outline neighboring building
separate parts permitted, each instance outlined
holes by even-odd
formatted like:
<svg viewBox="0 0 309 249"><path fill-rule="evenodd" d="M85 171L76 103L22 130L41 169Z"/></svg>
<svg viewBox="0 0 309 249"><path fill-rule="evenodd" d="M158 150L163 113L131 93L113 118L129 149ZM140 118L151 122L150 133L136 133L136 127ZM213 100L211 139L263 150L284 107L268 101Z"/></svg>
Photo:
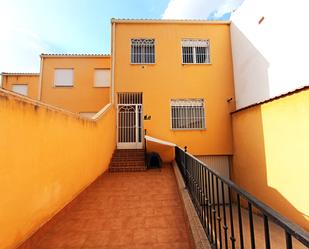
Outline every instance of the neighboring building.
<svg viewBox="0 0 309 249"><path fill-rule="evenodd" d="M39 74L37 73L8 73L4 72L1 74L2 78L2 83L1 87L7 90L9 90L36 100L38 99L38 92Z"/></svg>
<svg viewBox="0 0 309 249"><path fill-rule="evenodd" d="M232 46L235 90L237 112L232 114L233 126L233 163L231 169L231 177L233 181L276 210L299 224L306 229L309 229L309 204L308 191L302 191L308 188L308 171L309 159L308 155L309 139L308 129L309 125L308 115L309 105L309 74L308 65L309 51L308 47L309 39L307 32L309 21L307 17L308 7L308 1L301 0L289 1L246 0L238 10L232 15L231 30L231 42ZM292 6L297 6L297 12Z"/></svg>
<svg viewBox="0 0 309 249"><path fill-rule="evenodd" d="M109 55L89 55L67 54L41 54L41 78L39 86L39 100L46 103L74 112L90 117L110 102L110 80L111 58Z"/></svg>
<svg viewBox="0 0 309 249"><path fill-rule="evenodd" d="M112 43L113 77L114 81L113 90L114 100L117 105L118 114L117 135L117 148L142 148L144 128L148 135L175 143L183 147L188 145L188 150L194 155L232 155L232 132L230 111L233 110L233 103L227 100L234 98L233 75L229 22L149 20L120 20L112 19L112 26L113 38ZM173 149L149 143L148 150L159 151L163 160L170 161L173 157Z"/></svg>
<svg viewBox="0 0 309 249"><path fill-rule="evenodd" d="M308 1L301 0L289 1L279 1L257 0L246 0L232 16L231 31L231 39L233 56L236 103L237 109L260 102L302 87L309 84L309 72L308 67L309 49L308 51L309 37L306 31L308 29L309 21L307 15L308 5ZM291 10L292 6L297 6L297 11Z"/></svg>
<svg viewBox="0 0 309 249"><path fill-rule="evenodd" d="M63 54L41 54L41 78L39 73L2 73L2 88L9 90L60 108L81 114L86 117L91 117L103 107L110 102L111 66L111 58L109 55Z"/></svg>

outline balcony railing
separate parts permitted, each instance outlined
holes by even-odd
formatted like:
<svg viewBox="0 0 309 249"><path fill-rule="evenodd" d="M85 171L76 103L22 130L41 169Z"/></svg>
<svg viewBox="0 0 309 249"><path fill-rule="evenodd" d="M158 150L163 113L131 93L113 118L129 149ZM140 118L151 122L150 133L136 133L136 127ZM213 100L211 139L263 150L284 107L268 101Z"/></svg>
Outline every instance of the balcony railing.
<svg viewBox="0 0 309 249"><path fill-rule="evenodd" d="M257 234L263 234L264 248L270 249L274 240L282 240L279 248L285 248L289 249L296 248L309 248L309 237L308 233L298 226L292 223L269 207L242 189L231 181L221 177L202 162L181 148L176 147L175 154L177 164L185 182L186 186L205 232L211 244L212 248L223 248L227 249L244 248L261 248L260 241L257 241ZM277 236L272 239L270 226L276 226L284 234L281 238ZM244 220L249 220L245 224Z"/></svg>

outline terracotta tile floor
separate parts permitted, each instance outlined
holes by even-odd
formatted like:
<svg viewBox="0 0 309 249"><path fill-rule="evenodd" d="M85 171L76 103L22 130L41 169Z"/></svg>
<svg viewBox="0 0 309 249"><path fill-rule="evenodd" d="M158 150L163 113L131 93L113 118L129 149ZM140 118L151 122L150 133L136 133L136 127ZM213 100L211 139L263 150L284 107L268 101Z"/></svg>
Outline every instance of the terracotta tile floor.
<svg viewBox="0 0 309 249"><path fill-rule="evenodd" d="M114 249L123 248L127 249L158 248L191 249L188 232L185 221L181 202L177 190L176 180L172 169L169 165L165 165L161 170L149 170L145 172L119 173L106 173L97 180L81 194L68 206L58 214L19 248L27 249L56 249L60 248L75 249L88 249L103 248Z"/></svg>

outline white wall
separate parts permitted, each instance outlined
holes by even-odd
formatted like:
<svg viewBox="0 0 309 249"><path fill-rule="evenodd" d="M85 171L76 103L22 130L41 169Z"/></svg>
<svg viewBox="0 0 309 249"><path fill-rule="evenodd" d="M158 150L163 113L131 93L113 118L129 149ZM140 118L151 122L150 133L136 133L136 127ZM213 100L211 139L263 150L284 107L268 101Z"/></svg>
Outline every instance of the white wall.
<svg viewBox="0 0 309 249"><path fill-rule="evenodd" d="M309 84L309 20L308 16L309 0L295 0L291 1L285 0L280 1L276 0L245 0L238 10L232 16L231 33L231 37L233 56L236 102L237 109L271 98L296 89ZM264 20L259 25L259 20L264 16Z"/></svg>

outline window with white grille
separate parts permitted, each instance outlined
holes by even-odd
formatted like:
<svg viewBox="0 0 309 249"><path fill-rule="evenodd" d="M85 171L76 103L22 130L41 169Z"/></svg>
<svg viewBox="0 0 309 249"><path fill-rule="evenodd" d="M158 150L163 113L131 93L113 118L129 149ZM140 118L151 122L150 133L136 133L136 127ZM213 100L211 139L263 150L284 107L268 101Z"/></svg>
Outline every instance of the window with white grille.
<svg viewBox="0 0 309 249"><path fill-rule="evenodd" d="M131 39L131 63L134 64L151 64L155 63L155 39Z"/></svg>
<svg viewBox="0 0 309 249"><path fill-rule="evenodd" d="M182 40L182 63L185 64L208 64L210 63L209 42L208 40Z"/></svg>
<svg viewBox="0 0 309 249"><path fill-rule="evenodd" d="M204 100L202 99L172 99L171 102L171 123L172 129L205 129L205 117Z"/></svg>
<svg viewBox="0 0 309 249"><path fill-rule="evenodd" d="M73 76L74 70L72 69L55 69L54 74L54 85L57 86L73 86Z"/></svg>

